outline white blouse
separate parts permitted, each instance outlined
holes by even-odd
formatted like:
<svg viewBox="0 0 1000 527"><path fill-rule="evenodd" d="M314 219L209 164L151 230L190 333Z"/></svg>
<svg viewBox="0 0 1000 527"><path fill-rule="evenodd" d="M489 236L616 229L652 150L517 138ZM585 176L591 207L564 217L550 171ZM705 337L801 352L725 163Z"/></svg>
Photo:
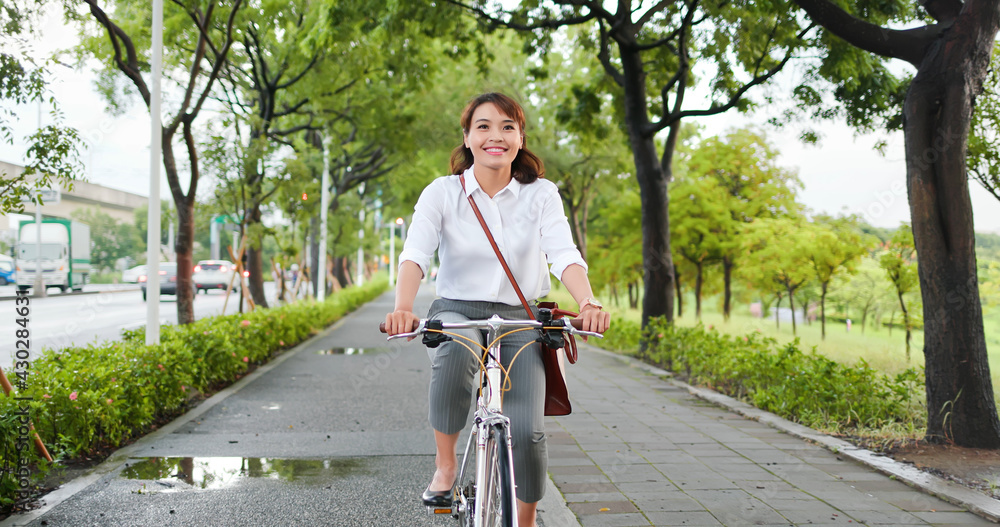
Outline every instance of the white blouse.
<svg viewBox="0 0 1000 527"><path fill-rule="evenodd" d="M416 205L399 262L411 261L417 264L426 277L435 248L439 251L441 265L436 278L437 296L450 299L500 302L510 305L521 305L519 300L491 246L466 196L473 196L494 238L527 300L531 301L545 296L551 289L546 267L551 265L551 273L559 279L568 266L575 263L588 268L572 239L571 232L556 185L543 178L528 185L513 180L492 198L481 189L470 167L465 173L465 191L457 174L436 179L424 189Z"/></svg>

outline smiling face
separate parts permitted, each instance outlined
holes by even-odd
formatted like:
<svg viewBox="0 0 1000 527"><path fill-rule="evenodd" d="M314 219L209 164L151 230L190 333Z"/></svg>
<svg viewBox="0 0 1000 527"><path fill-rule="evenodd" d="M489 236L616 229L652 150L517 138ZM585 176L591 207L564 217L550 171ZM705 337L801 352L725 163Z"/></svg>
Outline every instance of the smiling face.
<svg viewBox="0 0 1000 527"><path fill-rule="evenodd" d="M477 167L509 173L511 165L523 144L522 130L518 123L512 118L504 114L492 102L487 102L478 106L473 112L469 128L465 135L464 142L465 146L471 150Z"/></svg>

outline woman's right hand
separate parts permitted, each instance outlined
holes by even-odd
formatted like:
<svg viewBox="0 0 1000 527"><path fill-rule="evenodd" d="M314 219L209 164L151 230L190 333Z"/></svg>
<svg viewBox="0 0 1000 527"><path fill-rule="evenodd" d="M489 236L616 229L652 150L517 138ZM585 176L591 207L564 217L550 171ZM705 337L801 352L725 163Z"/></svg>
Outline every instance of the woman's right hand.
<svg viewBox="0 0 1000 527"><path fill-rule="evenodd" d="M400 309L387 314L385 322L386 333L391 336L401 333L406 333L411 331L415 323L421 319L411 311ZM410 340L415 337L411 337Z"/></svg>

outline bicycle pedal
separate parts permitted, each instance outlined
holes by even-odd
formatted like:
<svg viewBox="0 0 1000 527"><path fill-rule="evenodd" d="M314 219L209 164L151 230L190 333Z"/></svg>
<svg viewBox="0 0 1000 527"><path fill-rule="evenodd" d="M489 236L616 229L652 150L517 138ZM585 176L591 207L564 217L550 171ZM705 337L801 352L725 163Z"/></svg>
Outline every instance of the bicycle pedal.
<svg viewBox="0 0 1000 527"><path fill-rule="evenodd" d="M453 511L452 508L430 507L426 507L429 514L435 515L442 514L446 514L451 515Z"/></svg>

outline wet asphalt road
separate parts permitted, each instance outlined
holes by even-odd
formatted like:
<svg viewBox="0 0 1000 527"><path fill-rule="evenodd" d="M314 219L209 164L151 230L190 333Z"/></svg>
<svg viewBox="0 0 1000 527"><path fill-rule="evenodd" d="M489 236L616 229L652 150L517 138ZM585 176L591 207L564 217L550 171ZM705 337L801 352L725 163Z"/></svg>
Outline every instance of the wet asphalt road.
<svg viewBox="0 0 1000 527"><path fill-rule="evenodd" d="M453 519L429 516L417 499L433 472L433 440L427 420L426 382L430 372L426 353L419 343L388 344L376 328L392 304L391 295L384 295L336 325L333 330L260 370L260 374L192 419L181 421L133 445L127 463L119 463L107 474L28 524L49 526L284 525L381 526L447 525ZM418 300L418 313L429 305L431 288L425 288Z"/></svg>

